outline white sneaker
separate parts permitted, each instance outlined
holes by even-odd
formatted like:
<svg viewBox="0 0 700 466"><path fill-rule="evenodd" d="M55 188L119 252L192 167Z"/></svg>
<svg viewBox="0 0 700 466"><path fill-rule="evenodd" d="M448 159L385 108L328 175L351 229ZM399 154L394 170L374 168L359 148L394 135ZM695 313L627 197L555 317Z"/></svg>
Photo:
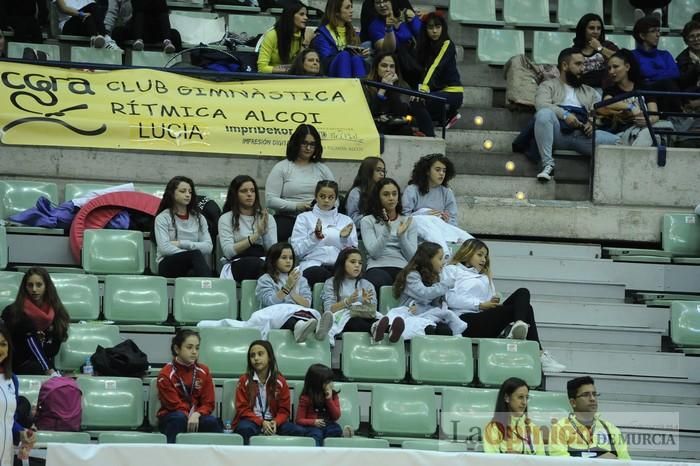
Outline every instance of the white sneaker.
<svg viewBox="0 0 700 466"><path fill-rule="evenodd" d="M123 53L123 51L111 37L107 36L105 38L105 48L108 49L118 51L118 52Z"/></svg>
<svg viewBox="0 0 700 466"><path fill-rule="evenodd" d="M547 351L543 351L540 358L543 372L563 372L566 368L566 366L560 363L553 358Z"/></svg>
<svg viewBox="0 0 700 466"><path fill-rule="evenodd" d="M132 50L135 51L143 51L144 49L144 41L141 39L136 39L132 44Z"/></svg>
<svg viewBox="0 0 700 466"><path fill-rule="evenodd" d="M176 50L175 46L173 44L170 39L165 39L163 42L163 52L167 54L170 54L175 52Z"/></svg>
<svg viewBox="0 0 700 466"><path fill-rule="evenodd" d="M318 340L322 340L328 336L328 333L332 326L333 322L333 314L328 311L323 312L315 330L315 338Z"/></svg>
<svg viewBox="0 0 700 466"><path fill-rule="evenodd" d="M642 18L646 16L645 12L641 9L637 8L635 8L634 14L635 20L635 22Z"/></svg>
<svg viewBox="0 0 700 466"><path fill-rule="evenodd" d="M522 340L526 339L528 330L529 329L529 325L522 321L518 319L512 326L506 338L511 339L515 339Z"/></svg>
<svg viewBox="0 0 700 466"><path fill-rule="evenodd" d="M352 438L354 434L354 432L352 426L348 425L345 425L343 428L343 437L348 438Z"/></svg>
<svg viewBox="0 0 700 466"><path fill-rule="evenodd" d="M652 11L651 16L655 16L661 23L662 19L663 12L661 8L657 8Z"/></svg>
<svg viewBox="0 0 700 466"><path fill-rule="evenodd" d="M555 168L551 165L546 165L541 172L537 174L537 179L541 181L549 181L553 179L554 177L553 173Z"/></svg>
<svg viewBox="0 0 700 466"><path fill-rule="evenodd" d="M294 329L294 337L296 342L299 343L306 341L310 335L314 332L317 326L318 321L315 319L309 319L311 320L303 321L301 320L296 323Z"/></svg>
<svg viewBox="0 0 700 466"><path fill-rule="evenodd" d="M90 46L94 48L102 48L105 46L106 42L104 36L100 35L95 35L97 36L92 36L90 40Z"/></svg>

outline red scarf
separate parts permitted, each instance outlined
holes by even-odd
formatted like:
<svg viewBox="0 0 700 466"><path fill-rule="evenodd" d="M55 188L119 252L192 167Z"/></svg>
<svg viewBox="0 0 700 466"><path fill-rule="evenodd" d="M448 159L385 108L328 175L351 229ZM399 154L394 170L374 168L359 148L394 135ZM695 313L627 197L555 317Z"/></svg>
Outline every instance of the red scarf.
<svg viewBox="0 0 700 466"><path fill-rule="evenodd" d="M55 316L54 310L47 302L41 307L39 307L32 301L28 298L25 298L24 303L24 312L32 321L35 327L39 331L45 331L52 323Z"/></svg>

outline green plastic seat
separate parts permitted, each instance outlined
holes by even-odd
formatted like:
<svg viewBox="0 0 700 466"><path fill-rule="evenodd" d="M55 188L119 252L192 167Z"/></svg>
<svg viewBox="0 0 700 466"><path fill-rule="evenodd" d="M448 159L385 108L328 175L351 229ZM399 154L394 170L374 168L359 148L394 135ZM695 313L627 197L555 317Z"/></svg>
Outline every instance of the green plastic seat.
<svg viewBox="0 0 700 466"><path fill-rule="evenodd" d="M219 207L222 208L226 200L228 190L227 188L207 187L197 187L197 195L205 195L210 199L216 202Z"/></svg>
<svg viewBox="0 0 700 466"><path fill-rule="evenodd" d="M671 305L671 319L670 334L672 342L679 346L686 347L696 347L700 346L700 301L673 301Z"/></svg>
<svg viewBox="0 0 700 466"><path fill-rule="evenodd" d="M19 394L27 399L33 407L36 407L41 384L49 378L48 376L28 375L18 375L19 385Z"/></svg>
<svg viewBox="0 0 700 466"><path fill-rule="evenodd" d="M390 448L389 440L377 438L370 438L354 436L349 438L339 437L333 437L325 438L323 445L324 447L333 448L374 448L372 449Z"/></svg>
<svg viewBox="0 0 700 466"><path fill-rule="evenodd" d="M167 440L165 435L160 433L132 432L103 432L98 435L98 443L103 444L166 444Z"/></svg>
<svg viewBox="0 0 700 466"><path fill-rule="evenodd" d="M341 357L341 366L343 374L349 381L391 381L396 382L404 379L406 372L406 363L404 342L402 338L396 343L389 343L387 339L379 344L370 344L370 335L363 332L344 332L343 337L343 349Z"/></svg>
<svg viewBox="0 0 700 466"><path fill-rule="evenodd" d="M84 233L84 239L82 251L82 265L86 272L93 274L142 274L145 267L144 245L142 232L138 231L103 229L87 229Z"/></svg>
<svg viewBox="0 0 700 466"><path fill-rule="evenodd" d="M72 432L52 431L40 430L36 432L36 440L38 445L44 444L57 443L91 444L91 439L89 432Z"/></svg>
<svg viewBox="0 0 700 466"><path fill-rule="evenodd" d="M134 430L142 424L144 417L143 385L141 379L120 377L99 377L83 376L78 378L78 383L83 393L82 402L82 419L81 424L83 429L98 429L102 430L113 429Z"/></svg>
<svg viewBox="0 0 700 466"><path fill-rule="evenodd" d="M0 271L0 309L4 309L7 305L11 304L15 301L24 273L7 271Z"/></svg>
<svg viewBox="0 0 700 466"><path fill-rule="evenodd" d="M237 311L236 284L233 280L214 278L198 278L180 277L175 280L175 292L173 306L174 318L181 323L196 323L203 320L237 319Z"/></svg>
<svg viewBox="0 0 700 466"><path fill-rule="evenodd" d="M250 37L254 37L264 33L274 26L276 20L275 16L262 14L254 15L230 14L228 16L228 29L237 33L238 34L246 33Z"/></svg>
<svg viewBox="0 0 700 466"><path fill-rule="evenodd" d="M662 225L662 249L667 252L671 253L675 256L700 256L700 218L695 213L674 213L664 215Z"/></svg>
<svg viewBox="0 0 700 466"><path fill-rule="evenodd" d="M221 417L222 421L233 420L235 417L235 393L238 381L237 379L228 379L224 381L222 388L221 403Z"/></svg>
<svg viewBox="0 0 700 466"><path fill-rule="evenodd" d="M71 61L78 63L106 64L113 65L121 65L123 52L105 48L99 49L91 47L85 47L71 46Z"/></svg>
<svg viewBox="0 0 700 466"><path fill-rule="evenodd" d="M418 439L416 440L407 440L401 443L401 448L405 449L409 449L427 451L456 452L467 452L467 444L462 442L455 442L443 440L425 439Z"/></svg>
<svg viewBox="0 0 700 466"><path fill-rule="evenodd" d="M636 46L634 38L631 34L606 34L606 39L612 42L620 48L625 48L629 50L633 50Z"/></svg>
<svg viewBox="0 0 700 466"><path fill-rule="evenodd" d="M417 383L434 384L466 385L472 382L474 369L472 347L472 339L459 336L418 336L411 340L410 358L411 376Z"/></svg>
<svg viewBox="0 0 700 466"><path fill-rule="evenodd" d="M634 10L631 6L628 0L612 0L611 17L612 25L617 30L622 30L631 31L635 23ZM621 45L616 43L619 47Z"/></svg>
<svg viewBox="0 0 700 466"><path fill-rule="evenodd" d="M72 322L84 320L97 320L99 316L100 306L99 286L97 277L95 275L64 273L51 274L52 281L62 302L68 313Z"/></svg>
<svg viewBox="0 0 700 466"><path fill-rule="evenodd" d="M16 58L20 59L23 58L23 52L26 47L45 52L49 61L60 61L61 59L60 49L59 45L49 44L30 43L12 42L7 43L7 56L10 58Z"/></svg>
<svg viewBox="0 0 700 466"><path fill-rule="evenodd" d="M0 270L4 270L7 266L9 253L9 249L7 241L6 230L3 226L0 226Z"/></svg>
<svg viewBox="0 0 700 466"><path fill-rule="evenodd" d="M66 183L64 190L64 200L68 201L73 199L82 197L88 194L93 191L108 188L115 185L117 183Z"/></svg>
<svg viewBox="0 0 700 466"><path fill-rule="evenodd" d="M57 185L51 182L9 179L7 180L0 180L0 219L6 219L12 215L22 212L30 208L35 207L37 199L42 196L49 199L52 203L58 203L59 199Z"/></svg>
<svg viewBox="0 0 700 466"><path fill-rule="evenodd" d="M310 437L283 436L279 435L267 436L261 435L257 435L250 438L250 446L283 447L315 447L315 441Z"/></svg>
<svg viewBox="0 0 700 466"><path fill-rule="evenodd" d="M567 416L571 411L571 407L566 393L558 392L548 392L529 390L528 415L534 424L544 429L549 429L550 425Z"/></svg>
<svg viewBox="0 0 700 466"><path fill-rule="evenodd" d="M394 297L393 292L393 287L385 285L385 286L380 287L379 298L379 311L383 314L387 314L388 311L398 306L398 299Z"/></svg>
<svg viewBox="0 0 700 466"><path fill-rule="evenodd" d="M158 51L135 51L131 50L131 65L137 67L143 67L164 68L174 56L173 54L168 54ZM175 57L171 64L171 66L182 61L179 57Z"/></svg>
<svg viewBox="0 0 700 466"><path fill-rule="evenodd" d="M103 307L105 319L120 323L130 324L145 323L159 324L167 320L168 312L167 279L159 276L150 276L108 275L104 281L104 290Z"/></svg>
<svg viewBox="0 0 700 466"><path fill-rule="evenodd" d="M151 379L149 383L148 394L148 401L147 410L148 422L151 427L157 430L158 426L158 422L157 413L160 408L160 400L158 395L157 382L157 376Z"/></svg>
<svg viewBox="0 0 700 466"><path fill-rule="evenodd" d="M321 296L323 289L324 283L315 283L312 294L312 307L322 313L323 313L323 301Z"/></svg>
<svg viewBox="0 0 700 466"><path fill-rule="evenodd" d="M331 367L331 358L330 345L327 338L323 340L317 340L313 337L302 343L297 343L294 339L293 333L288 330L275 329L270 331L268 335L268 340L272 344L274 352L280 372L287 378L294 379L303 379L310 365L318 363Z"/></svg>
<svg viewBox="0 0 700 466"><path fill-rule="evenodd" d="M598 14L601 18L604 17L603 10L603 0L588 0L584 1L578 0L558 0L557 19L561 26L564 26L574 28L582 16L589 13L593 13Z"/></svg>
<svg viewBox="0 0 700 466"><path fill-rule="evenodd" d="M667 50L674 58L678 56L687 46L685 43L683 38L679 36L662 36L660 39L658 48L663 50Z"/></svg>
<svg viewBox="0 0 700 466"><path fill-rule="evenodd" d="M540 359L540 351L537 342L521 340L499 339L479 339L478 366L478 377L481 384L488 386L500 386L502 382L511 377L518 377L526 381L529 387L536 387L540 385L542 376L542 371Z"/></svg>
<svg viewBox="0 0 700 466"><path fill-rule="evenodd" d="M565 32L541 31L535 30L533 38L533 58L536 64L552 64L556 65L559 53L565 48L572 47L574 35L576 34Z"/></svg>
<svg viewBox="0 0 700 466"><path fill-rule="evenodd" d="M668 6L668 25L671 30L682 30L687 22L690 21L692 16L700 10L700 4L698 4L697 0L673 0Z"/></svg>
<svg viewBox="0 0 700 466"><path fill-rule="evenodd" d="M437 409L434 388L426 386L418 386L377 384L372 387L371 414L371 428L379 436L431 437L436 430L436 419Z"/></svg>
<svg viewBox="0 0 700 466"><path fill-rule="evenodd" d="M476 442L481 440L483 428L493 417L498 390L492 389L457 387L447 387L442 390L442 407L440 419L441 436L452 441L465 441Z"/></svg>
<svg viewBox="0 0 700 466"><path fill-rule="evenodd" d="M116 326L96 323L82 324L74 324L69 325L68 335L68 339L63 342L55 359L56 368L62 371L77 371L84 363L87 358L93 355L98 345L107 348L112 347L120 343L119 328Z"/></svg>
<svg viewBox="0 0 700 466"><path fill-rule="evenodd" d="M506 23L510 25L530 27L547 28L557 28L558 24L550 22L549 7L549 0L503 0L503 16Z"/></svg>
<svg viewBox="0 0 700 466"><path fill-rule="evenodd" d="M212 327L202 327L198 329L201 339L199 360L208 366L215 377L237 377L246 372L248 354L248 347L252 342L261 338L259 330L250 328Z"/></svg>
<svg viewBox="0 0 700 466"><path fill-rule="evenodd" d="M176 444L203 445L213 445L236 446L240 446L244 445L243 437L238 434L232 433L196 433L179 433L176 437Z"/></svg>
<svg viewBox="0 0 700 466"><path fill-rule="evenodd" d="M241 283L240 312L240 320L245 321L249 319L253 312L257 311L260 307L259 301L257 299L255 293L257 282L256 280L243 280Z"/></svg>
<svg viewBox="0 0 700 466"><path fill-rule="evenodd" d="M459 22L463 24L475 24L491 26L503 25L503 21L496 20L496 4L495 0L462 0L460 1L451 1L449 7L449 16L452 21Z"/></svg>
<svg viewBox="0 0 700 466"><path fill-rule="evenodd" d="M488 29L480 28L478 32L477 55L479 61L491 65L503 65L513 56L520 55L525 53L524 33L522 30L498 29Z"/></svg>

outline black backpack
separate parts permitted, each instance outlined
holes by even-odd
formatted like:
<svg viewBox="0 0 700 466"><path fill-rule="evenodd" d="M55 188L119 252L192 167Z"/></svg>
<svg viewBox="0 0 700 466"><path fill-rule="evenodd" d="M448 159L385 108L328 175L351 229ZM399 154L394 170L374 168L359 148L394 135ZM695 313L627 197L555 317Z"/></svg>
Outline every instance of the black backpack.
<svg viewBox="0 0 700 466"><path fill-rule="evenodd" d="M98 345L96 351L91 357L91 361L95 375L100 376L141 377L147 373L149 365L146 355L132 340L128 339L111 348L104 348Z"/></svg>

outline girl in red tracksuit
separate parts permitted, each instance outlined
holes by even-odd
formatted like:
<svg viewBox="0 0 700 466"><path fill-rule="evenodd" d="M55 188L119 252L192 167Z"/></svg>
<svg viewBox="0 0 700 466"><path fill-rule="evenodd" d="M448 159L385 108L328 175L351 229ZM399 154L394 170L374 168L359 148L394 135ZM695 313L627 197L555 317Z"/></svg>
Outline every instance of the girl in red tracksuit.
<svg viewBox="0 0 700 466"><path fill-rule="evenodd" d="M175 360L163 367L158 376L157 382L158 394L161 406L157 414L159 421L159 430L166 435L168 443L175 443L177 434L184 432L222 432L222 428L217 418L212 415L215 405L214 385L211 374L207 366L197 362L200 344L200 338L197 332L185 329L179 331L172 340L171 350Z"/></svg>
<svg viewBox="0 0 700 466"><path fill-rule="evenodd" d="M333 390L332 381L333 372L330 368L322 364L314 364L309 367L305 376L304 384L296 414L296 423L306 429L307 435L313 437L317 446L322 446L324 439L328 437L340 437L344 433L337 421L341 414L338 392ZM353 431L346 429L349 436Z"/></svg>
<svg viewBox="0 0 700 466"><path fill-rule="evenodd" d="M290 393L288 385L285 379L278 371L274 353L271 345L268 341L256 340L249 345L247 372L240 377L235 394L235 407L234 430L243 437L244 443L248 445L252 436L259 435L268 435L307 436L305 429L289 421L291 409Z"/></svg>

